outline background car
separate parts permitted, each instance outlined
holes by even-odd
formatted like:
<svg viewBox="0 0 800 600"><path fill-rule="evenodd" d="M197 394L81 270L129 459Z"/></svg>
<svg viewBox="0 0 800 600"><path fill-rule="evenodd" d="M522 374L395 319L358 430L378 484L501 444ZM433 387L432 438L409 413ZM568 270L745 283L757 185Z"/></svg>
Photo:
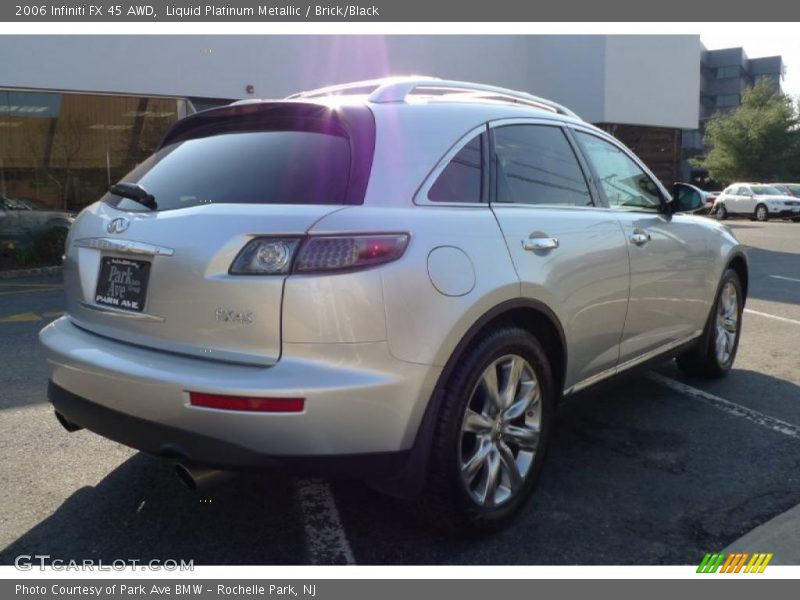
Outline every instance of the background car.
<svg viewBox="0 0 800 600"><path fill-rule="evenodd" d="M778 189L786 195L796 197L800 197L800 184L796 183L777 183L771 185Z"/></svg>
<svg viewBox="0 0 800 600"><path fill-rule="evenodd" d="M771 185L752 183L735 183L726 188L714 204L713 211L720 220L726 219L730 216L745 216L760 221L766 221L772 218L790 218L794 220L800 220L800 199L787 194L780 189Z"/></svg>
<svg viewBox="0 0 800 600"><path fill-rule="evenodd" d="M17 266L18 262L29 263L54 264L60 263L68 233L75 217L69 212L42 208L32 200L16 198L0 195L0 252L11 260L12 266Z"/></svg>

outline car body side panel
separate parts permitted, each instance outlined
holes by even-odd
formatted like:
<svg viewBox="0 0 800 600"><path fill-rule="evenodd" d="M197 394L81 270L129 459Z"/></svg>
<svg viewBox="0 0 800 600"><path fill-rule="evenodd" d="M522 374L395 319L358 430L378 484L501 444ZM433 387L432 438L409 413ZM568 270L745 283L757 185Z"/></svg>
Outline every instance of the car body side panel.
<svg viewBox="0 0 800 600"><path fill-rule="evenodd" d="M444 365L463 336L481 316L500 303L520 296L519 281L508 254L502 234L491 210L486 204L473 207L428 206L405 209L371 208L346 209L329 215L314 226L312 233L350 232L412 232L406 254L402 258L375 271L381 277L386 315L386 333L392 355L404 361L439 366ZM447 281L437 280L438 262L432 258L441 249L447 249L443 256L464 256L458 276L463 279L461 287L444 273L440 276ZM461 289L448 296L447 286ZM312 312L310 319L318 318Z"/></svg>
<svg viewBox="0 0 800 600"><path fill-rule="evenodd" d="M565 376L566 388L615 367L619 357L619 342L627 310L629 281L628 253L620 225L612 213L605 208L554 207L494 204L493 208L505 235L509 250L520 277L523 297L542 301L553 310L561 322L568 345L568 363ZM530 237L552 237L558 240L558 247L550 250L526 251L521 244Z"/></svg>
<svg viewBox="0 0 800 600"><path fill-rule="evenodd" d="M708 235L699 218L687 215L668 215L634 211L614 211L629 238L635 231L645 231L651 240L642 245L629 244L631 271L630 301L621 344L620 362L624 363L666 345L698 335L702 329L712 301L716 282L708 277L711 265Z"/></svg>

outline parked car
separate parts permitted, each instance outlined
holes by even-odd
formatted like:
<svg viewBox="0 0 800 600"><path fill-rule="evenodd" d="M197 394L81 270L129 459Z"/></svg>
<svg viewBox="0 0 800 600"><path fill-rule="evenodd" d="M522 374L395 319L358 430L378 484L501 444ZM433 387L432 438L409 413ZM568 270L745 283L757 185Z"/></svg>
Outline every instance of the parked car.
<svg viewBox="0 0 800 600"><path fill-rule="evenodd" d="M748 282L746 252L724 225L688 214L703 203L694 192L673 198L644 164L619 141L558 104L520 92L478 84L423 78L401 78L343 85L299 94L282 101L250 101L196 113L173 125L156 152L81 214L70 232L64 272L68 314L41 330L50 375L49 398L66 430L85 428L116 441L175 461L183 480L196 487L228 470L281 467L302 473L355 476L408 499L436 525L452 531L490 531L508 524L531 496L554 425L554 407L563 398L640 366L674 357L687 372L719 378L729 371L736 355Z"/></svg>
<svg viewBox="0 0 800 600"><path fill-rule="evenodd" d="M779 183L775 184L772 184L772 186L781 191L784 195L791 196L796 198L800 197L800 184L792 183Z"/></svg>
<svg viewBox="0 0 800 600"><path fill-rule="evenodd" d="M69 228L74 220L74 215L65 211L52 210L43 208L31 200L16 198L0 195L0 249L6 252L15 251L32 247L37 245L47 246L38 249L42 252L49 253L60 260Z"/></svg>
<svg viewBox="0 0 800 600"><path fill-rule="evenodd" d="M771 185L748 183L736 183L727 187L717 199L714 205L713 211L721 221L731 216L745 216L760 221L766 221L772 218L790 218L794 220L800 220L800 200Z"/></svg>

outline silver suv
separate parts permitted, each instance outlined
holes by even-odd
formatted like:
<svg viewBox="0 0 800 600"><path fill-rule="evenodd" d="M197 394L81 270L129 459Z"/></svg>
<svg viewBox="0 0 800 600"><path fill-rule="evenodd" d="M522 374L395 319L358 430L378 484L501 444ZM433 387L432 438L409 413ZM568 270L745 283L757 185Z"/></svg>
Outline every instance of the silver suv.
<svg viewBox="0 0 800 600"><path fill-rule="evenodd" d="M730 369L736 353L749 276L744 249L721 223L680 213L695 210L702 199L686 193L674 200L642 163L618 141L558 104L523 93L489 86L427 78L403 78L350 84L307 92L280 101L248 101L198 113L175 124L155 153L79 216L70 232L64 269L68 313L40 332L50 368L49 398L66 429L85 428L132 447L176 460L184 476L267 467L363 478L415 502L437 525L456 530L492 530L507 524L528 500L540 471L558 400L637 366L672 357L689 373L721 377Z"/></svg>

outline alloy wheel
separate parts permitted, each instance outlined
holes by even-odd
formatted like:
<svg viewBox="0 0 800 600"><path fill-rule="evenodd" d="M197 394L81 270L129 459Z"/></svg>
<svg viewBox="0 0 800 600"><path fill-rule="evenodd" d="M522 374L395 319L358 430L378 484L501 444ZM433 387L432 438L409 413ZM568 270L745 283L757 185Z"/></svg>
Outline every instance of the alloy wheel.
<svg viewBox="0 0 800 600"><path fill-rule="evenodd" d="M727 365L732 357L738 332L739 310L739 301L736 287L732 281L727 281L722 289L717 307L715 346L715 352L717 360L720 365Z"/></svg>
<svg viewBox="0 0 800 600"><path fill-rule="evenodd" d="M756 208L756 219L759 221L765 221L767 220L768 212L766 207L762 205L761 205Z"/></svg>
<svg viewBox="0 0 800 600"><path fill-rule="evenodd" d="M494 507L509 501L523 486L531 470L539 444L541 423L541 389L534 370L528 361L521 356L510 354L496 359L483 371L470 396L462 421L459 450L459 465L462 481L473 501L483 507Z"/></svg>

